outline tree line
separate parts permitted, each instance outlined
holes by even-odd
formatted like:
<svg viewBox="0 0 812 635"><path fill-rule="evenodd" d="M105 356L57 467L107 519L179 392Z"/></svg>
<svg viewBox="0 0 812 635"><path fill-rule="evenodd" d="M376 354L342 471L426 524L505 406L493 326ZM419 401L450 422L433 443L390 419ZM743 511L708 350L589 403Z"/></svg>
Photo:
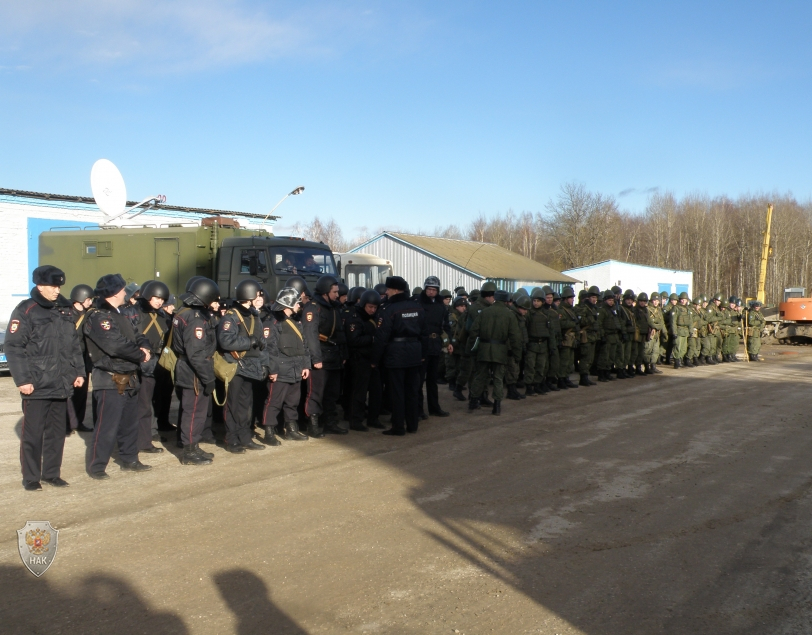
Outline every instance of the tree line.
<svg viewBox="0 0 812 635"><path fill-rule="evenodd" d="M419 230L408 232L449 238L493 243L559 270L564 270L611 259L664 268L693 271L694 289L709 295L718 291L726 296L755 297L756 293L767 207L771 202L774 206L771 230L771 249L766 278L766 298L769 305L782 301L784 288L798 286L806 288L809 294L812 275L812 203L800 203L791 195L747 195L734 199L693 194L679 198L670 193L653 193L642 213L623 211L614 196L591 191L581 184L567 183L562 186L557 197L548 202L543 211L516 213L512 210L491 216L479 215L466 226L435 227L432 231ZM346 251L382 231L363 228L353 238L345 238L340 226L333 220L323 222L317 218L306 225L296 225L295 231L310 240L322 240L336 251Z"/></svg>

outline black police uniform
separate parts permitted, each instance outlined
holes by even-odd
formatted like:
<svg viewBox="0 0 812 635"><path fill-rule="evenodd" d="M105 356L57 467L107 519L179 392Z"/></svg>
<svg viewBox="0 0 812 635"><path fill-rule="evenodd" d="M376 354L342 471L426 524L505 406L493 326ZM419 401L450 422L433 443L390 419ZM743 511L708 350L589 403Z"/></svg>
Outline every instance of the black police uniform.
<svg viewBox="0 0 812 635"><path fill-rule="evenodd" d="M297 422L297 408L300 398L300 386L302 379L302 370L310 368L311 358L301 330L301 324L286 316L283 310L272 313L264 325L268 332L267 340L270 374L277 374L277 379L269 384L269 393L264 406L262 421L263 427L273 427L277 425L277 417L282 411L285 423Z"/></svg>
<svg viewBox="0 0 812 635"><path fill-rule="evenodd" d="M424 400L422 387L425 383L426 397L428 404L428 413L434 415L446 416L449 414L443 411L439 402L438 381L438 369L443 346L443 333L447 334L449 341L451 337L451 331L447 308L440 296L428 297L424 290L420 295L418 300L425 313L425 320L428 333L426 337L426 356L422 363L420 380L421 388L418 395L419 414L424 414Z"/></svg>
<svg viewBox="0 0 812 635"><path fill-rule="evenodd" d="M323 418L325 431L345 434L346 430L338 426L337 403L340 395L341 379L341 372L343 364L342 351L345 341L344 334L341 326L340 305L317 295L313 300L304 307L302 315L303 336L311 356L313 367L308 381L307 394L304 406L306 417L317 416ZM315 368L316 363L322 363L322 368Z"/></svg>
<svg viewBox="0 0 812 635"><path fill-rule="evenodd" d="M96 309L90 309L83 325L83 331L94 368L92 373L93 393L97 414L92 445L87 457L87 472L92 473L105 472L114 446L118 441L119 458L125 463L135 463L138 459L137 396L139 389L138 367L145 357L141 348L149 348L149 342L144 336L137 334L129 318L104 300L100 300Z"/></svg>
<svg viewBox="0 0 812 635"><path fill-rule="evenodd" d="M32 384L34 389L30 395L22 395L23 419L20 456L23 479L31 483L59 478L66 432L67 400L72 396L74 380L86 374L80 345L70 310L70 302L60 295L55 302L47 301L35 286L31 292L31 298L20 303L11 314L4 346L11 374L17 386Z"/></svg>
<svg viewBox="0 0 812 635"><path fill-rule="evenodd" d="M351 428L362 429L365 416L365 406L368 393L369 401L366 416L369 425L378 428L382 427L378 420L381 408L381 382L379 368L373 361L374 349L374 339L377 329L378 312L371 316L367 313L364 306L359 304L353 307L346 320L345 331L352 372L352 396L350 408Z"/></svg>
<svg viewBox="0 0 812 635"><path fill-rule="evenodd" d="M74 387L72 397L67 401L68 427L72 430L88 431L84 424L85 418L89 385L90 381L85 381L82 386L78 388ZM76 336L79 342L84 362L85 376L89 377L92 371L93 365L87 350L86 342L81 334L81 328L87 314L86 310L77 310L74 303L70 309L72 319L75 325Z"/></svg>
<svg viewBox="0 0 812 635"><path fill-rule="evenodd" d="M387 370L387 386L390 396L392 412L392 431L396 434L403 434L405 425L405 431L416 432L418 427L418 393L420 389L420 370L426 354L426 344L429 338L423 308L404 293L399 293L390 297L385 306L379 309L378 328L375 339L374 359L376 364L384 363Z"/></svg>
<svg viewBox="0 0 812 635"><path fill-rule="evenodd" d="M157 424L153 416L153 399L156 386L156 379L157 363L166 341L170 326L170 319L161 311L153 308L145 298L138 298L135 304L122 308L121 312L130 319L136 332L144 336L149 341L150 361L140 364L140 387L138 397L138 451L153 449L152 440L153 436L158 433Z"/></svg>
<svg viewBox="0 0 812 635"><path fill-rule="evenodd" d="M212 358L216 351L217 344L215 331L211 325L208 313L197 298L187 296L181 309L174 314L172 322L172 338L171 347L177 358L175 370L175 384L180 403L179 414L179 438L182 446L196 445L203 439L212 401L211 396L215 388L215 379Z"/></svg>
<svg viewBox="0 0 812 635"><path fill-rule="evenodd" d="M217 340L219 348L225 352L225 360L238 365L235 377L230 381L224 413L226 426L226 443L233 447L264 447L252 442L251 424L254 383L263 381L268 377L269 364L262 322L257 311L252 307L246 308L238 303L221 319L217 329ZM232 352L236 353L240 359L235 360Z"/></svg>

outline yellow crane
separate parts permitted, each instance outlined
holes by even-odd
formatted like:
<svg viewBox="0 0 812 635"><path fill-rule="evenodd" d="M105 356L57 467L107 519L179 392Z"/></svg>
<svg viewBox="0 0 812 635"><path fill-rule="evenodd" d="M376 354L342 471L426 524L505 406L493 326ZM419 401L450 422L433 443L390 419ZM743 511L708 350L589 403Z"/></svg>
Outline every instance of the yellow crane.
<svg viewBox="0 0 812 635"><path fill-rule="evenodd" d="M769 204L767 209L766 226L763 236L762 249L756 299L763 304L765 301L765 288L768 260L770 253L770 235L771 221L773 210L773 205Z"/></svg>

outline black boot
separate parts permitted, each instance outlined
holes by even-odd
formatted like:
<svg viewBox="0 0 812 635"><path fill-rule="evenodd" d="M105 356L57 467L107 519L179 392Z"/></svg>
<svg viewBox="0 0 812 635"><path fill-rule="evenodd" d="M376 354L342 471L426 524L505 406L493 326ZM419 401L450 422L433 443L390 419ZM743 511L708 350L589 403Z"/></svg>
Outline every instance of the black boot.
<svg viewBox="0 0 812 635"><path fill-rule="evenodd" d="M454 398L459 401L467 401L466 397L462 392L463 389L456 385L453 395Z"/></svg>
<svg viewBox="0 0 812 635"><path fill-rule="evenodd" d="M493 402L488 398L488 394L486 390L480 398L480 404L484 406L492 406Z"/></svg>
<svg viewBox="0 0 812 635"><path fill-rule="evenodd" d="M304 441L308 440L308 436L301 433L298 426L298 421L294 420L286 422L285 427L285 436L286 440L299 441Z"/></svg>
<svg viewBox="0 0 812 635"><path fill-rule="evenodd" d="M184 465L210 465L213 459L205 457L197 451L197 444L191 444L186 446L181 454L181 463Z"/></svg>
<svg viewBox="0 0 812 635"><path fill-rule="evenodd" d="M207 459L213 459L215 455L214 454L214 453L207 452L200 448L199 444L195 444L195 452Z"/></svg>
<svg viewBox="0 0 812 635"><path fill-rule="evenodd" d="M681 360L678 358L674 358L673 364L673 368L675 369L679 369L681 366Z"/></svg>
<svg viewBox="0 0 812 635"><path fill-rule="evenodd" d="M619 379L625 379L628 377L627 376L625 372L622 368L618 368L616 374L616 378Z"/></svg>
<svg viewBox="0 0 812 635"><path fill-rule="evenodd" d="M717 365L718 362L716 361L715 357L710 356L706 356L705 361L706 365Z"/></svg>
<svg viewBox="0 0 812 635"><path fill-rule="evenodd" d="M576 384L570 380L569 376L568 376L564 379L565 385L566 383L567 388L577 388L579 384Z"/></svg>
<svg viewBox="0 0 812 635"><path fill-rule="evenodd" d="M684 358L683 362L683 366L686 367L693 367L694 365L691 359L687 358Z"/></svg>
<svg viewBox="0 0 812 635"><path fill-rule="evenodd" d="M653 374L662 374L662 371L657 368L657 364L653 364L652 366L652 370Z"/></svg>
<svg viewBox="0 0 812 635"><path fill-rule="evenodd" d="M740 361L736 353L734 353L729 355L729 361L732 362L738 362Z"/></svg>
<svg viewBox="0 0 812 635"><path fill-rule="evenodd" d="M349 430L344 428L336 421L328 421L324 427L324 432L332 434L343 435L348 434Z"/></svg>
<svg viewBox="0 0 812 635"><path fill-rule="evenodd" d="M308 438L324 438L324 432L318 422L318 415L311 415L309 418L307 433Z"/></svg>
<svg viewBox="0 0 812 635"><path fill-rule="evenodd" d="M705 361L704 357L701 355L693 359L696 366L705 365Z"/></svg>
<svg viewBox="0 0 812 635"><path fill-rule="evenodd" d="M455 392L457 389L456 383L452 381L453 382L448 382L448 389L453 392Z"/></svg>
<svg viewBox="0 0 812 635"><path fill-rule="evenodd" d="M639 376L643 376L647 374L644 369L642 364L635 367L635 374Z"/></svg>
<svg viewBox="0 0 812 635"><path fill-rule="evenodd" d="M589 380L589 375L587 374L581 374L580 377L579 385L582 386L588 386L586 387L593 385L594 383Z"/></svg>
<svg viewBox="0 0 812 635"><path fill-rule="evenodd" d="M281 445L281 442L277 439L275 435L273 425L264 427L265 432L265 436L261 440L261 442L267 445L276 447Z"/></svg>
<svg viewBox="0 0 812 635"><path fill-rule="evenodd" d="M553 381L548 378L546 382L546 385L549 390L554 392L558 392L559 390L558 385L557 387L556 382Z"/></svg>
<svg viewBox="0 0 812 635"><path fill-rule="evenodd" d="M609 371L604 370L600 370L598 373L598 381L601 382L609 382L611 378L610 373Z"/></svg>
<svg viewBox="0 0 812 635"><path fill-rule="evenodd" d="M534 396L538 395L533 384L527 384L526 389L525 395L526 397L530 396Z"/></svg>
<svg viewBox="0 0 812 635"><path fill-rule="evenodd" d="M521 400L522 396L517 392L515 384L510 384L512 385L508 385L507 398L513 400Z"/></svg>
<svg viewBox="0 0 812 635"><path fill-rule="evenodd" d="M624 369L626 374L627 378L634 378L636 374L635 373L634 366L630 365Z"/></svg>
<svg viewBox="0 0 812 635"><path fill-rule="evenodd" d="M539 395L544 395L550 393L549 389L544 381L540 382L535 385L536 393Z"/></svg>
<svg viewBox="0 0 812 635"><path fill-rule="evenodd" d="M558 378L557 385L557 387L561 390L565 390L569 388L566 383L564 379L565 378Z"/></svg>
<svg viewBox="0 0 812 635"><path fill-rule="evenodd" d="M494 400L492 412L493 415L501 415L501 400Z"/></svg>
<svg viewBox="0 0 812 635"><path fill-rule="evenodd" d="M351 422L349 428L349 429L354 431L365 432L369 431L368 426L363 423L363 421L358 422Z"/></svg>
<svg viewBox="0 0 812 635"><path fill-rule="evenodd" d="M476 398L472 398L469 400L469 404L468 408L469 410L473 410L480 409L481 408L480 401L480 400Z"/></svg>

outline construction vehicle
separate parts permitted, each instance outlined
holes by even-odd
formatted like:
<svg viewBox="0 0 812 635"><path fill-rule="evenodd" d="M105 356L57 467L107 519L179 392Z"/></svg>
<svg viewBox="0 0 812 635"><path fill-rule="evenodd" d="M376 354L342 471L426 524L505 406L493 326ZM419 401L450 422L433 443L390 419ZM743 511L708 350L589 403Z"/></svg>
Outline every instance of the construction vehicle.
<svg viewBox="0 0 812 635"><path fill-rule="evenodd" d="M352 288L357 286L371 288L380 283L385 283L387 277L394 275L391 262L376 255L363 253L337 253L335 254L339 273L348 287Z"/></svg>
<svg viewBox="0 0 812 635"><path fill-rule="evenodd" d="M120 273L126 281L141 284L148 280L161 280L176 295L183 292L188 279L194 276L208 277L217 282L223 299L231 298L238 283L245 279L253 279L260 282L268 295L273 299L290 276L301 275L312 289L320 276L325 274L338 275L333 253L326 244L293 237L278 237L263 229L242 229L237 220L216 216L202 219L200 223L184 223L155 226L120 227L110 226L80 230L53 230L42 233L39 238L39 264L53 264L63 269L71 285L85 283L93 286L103 274Z"/></svg>

